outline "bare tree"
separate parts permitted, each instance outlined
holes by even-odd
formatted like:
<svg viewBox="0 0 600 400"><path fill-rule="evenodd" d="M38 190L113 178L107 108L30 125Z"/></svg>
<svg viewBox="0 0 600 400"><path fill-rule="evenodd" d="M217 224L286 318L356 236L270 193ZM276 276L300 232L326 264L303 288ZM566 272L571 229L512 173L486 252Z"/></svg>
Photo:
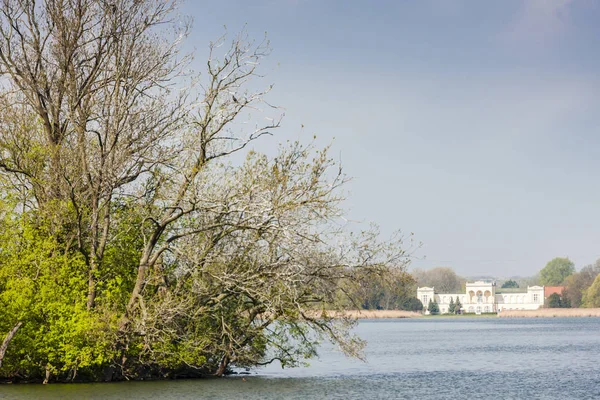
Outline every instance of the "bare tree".
<svg viewBox="0 0 600 400"><path fill-rule="evenodd" d="M350 238L335 221L341 214L339 188L346 180L325 151L315 154L313 149L296 143L285 149L273 161L262 155L252 154L243 167L232 172L228 179L223 180L224 173L213 170L203 176L208 179L198 193L202 201L197 203L198 216L174 232L171 237L182 235L179 240L165 243L168 249L160 267L150 270L138 299L134 330L144 339L148 366L170 355L173 349L162 346L158 349L152 343L177 340L191 359L210 354L219 354L213 369L216 375L222 375L230 364L248 366L277 359L285 365L296 365L302 354L315 354L318 340L331 339L349 355L360 356L362 342L348 333L353 321L334 317L334 311L342 311L338 300L344 281L354 279L357 269L383 270L391 265L404 266L407 259L400 242L378 243L376 232L371 230ZM200 342L191 332L200 329L211 336ZM211 177L221 177L221 183L214 182ZM203 234L188 234L192 229Z"/></svg>
<svg viewBox="0 0 600 400"><path fill-rule="evenodd" d="M235 38L221 57L217 58L217 51L225 45L225 36L210 45L210 55L207 63L208 71L207 81L201 85L202 91L193 116L191 132L180 137L184 145L180 150L180 157L160 172L166 175L164 179L156 181L157 186L150 189L160 194L156 197L160 204L157 215L148 218L151 222L140 261L136 282L128 304L129 310L134 306L143 288L147 272L156 265L162 254L171 247L174 242L187 236L201 233L205 228L182 229L178 223L182 218L203 212L201 194L205 177L204 171L217 159L228 156L243 149L251 142L279 127L281 116L268 120L267 124L255 126L249 133L239 135L232 127L237 118L245 111L258 111L261 104L273 107L264 102L264 95L268 93L270 87L263 91L251 92L244 89L249 80L257 76L256 70L261 59L269 53L268 41L254 45L248 41L247 35L243 32ZM164 243L159 244L164 237Z"/></svg>
<svg viewBox="0 0 600 400"><path fill-rule="evenodd" d="M445 267L437 267L429 270L415 270L413 274L417 282L417 286L424 286L435 287L437 293L455 293L461 291L461 286L464 281L464 279L458 276L451 268Z"/></svg>

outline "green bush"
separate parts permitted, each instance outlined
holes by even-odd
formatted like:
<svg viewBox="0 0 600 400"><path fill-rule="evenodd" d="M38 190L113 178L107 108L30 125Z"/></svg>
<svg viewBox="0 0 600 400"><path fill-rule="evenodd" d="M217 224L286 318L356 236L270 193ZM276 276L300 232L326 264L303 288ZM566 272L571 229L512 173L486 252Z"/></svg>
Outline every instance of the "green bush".
<svg viewBox="0 0 600 400"><path fill-rule="evenodd" d="M428 311L429 309L430 314L435 315L439 314L439 307L437 302L430 299L428 306Z"/></svg>

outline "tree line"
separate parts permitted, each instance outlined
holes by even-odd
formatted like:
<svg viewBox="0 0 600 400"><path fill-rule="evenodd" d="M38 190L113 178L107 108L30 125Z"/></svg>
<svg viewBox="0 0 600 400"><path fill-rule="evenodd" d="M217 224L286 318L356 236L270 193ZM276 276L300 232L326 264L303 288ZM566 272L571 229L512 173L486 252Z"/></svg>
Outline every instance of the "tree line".
<svg viewBox="0 0 600 400"><path fill-rule="evenodd" d="M561 293L551 294L546 300L546 306L551 308L588 307L600 307L600 259L594 263L583 267L580 271L576 271L574 263L567 258L558 257L551 260L534 276L526 278L511 278L502 282L500 289L516 289L534 285L555 286L564 286ZM459 276L449 267L438 267L427 270L417 269L411 272L413 283L409 290L416 292L417 286L435 287L437 293L459 293L465 290L464 284L467 279ZM430 304L423 306L431 311L430 306L433 306L433 313L439 310L435 300L430 300Z"/></svg>
<svg viewBox="0 0 600 400"><path fill-rule="evenodd" d="M580 271L576 272L575 267L573 262L567 258L562 258L558 257L548 262L546 266L541 270L539 275L540 284L551 286L565 286L561 294L551 295L553 299L549 299L548 307L600 307L600 259L594 263L583 267Z"/></svg>
<svg viewBox="0 0 600 400"><path fill-rule="evenodd" d="M422 311L429 306L421 302L416 296L417 287L435 287L439 293L455 293L464 291L465 279L457 275L450 267L437 267L427 270L415 269L409 273L405 271L391 270L384 273L379 272L366 271L356 276L356 280L352 282L352 287L346 289L355 293L352 297L361 300L354 304L347 303L347 308L364 309Z"/></svg>

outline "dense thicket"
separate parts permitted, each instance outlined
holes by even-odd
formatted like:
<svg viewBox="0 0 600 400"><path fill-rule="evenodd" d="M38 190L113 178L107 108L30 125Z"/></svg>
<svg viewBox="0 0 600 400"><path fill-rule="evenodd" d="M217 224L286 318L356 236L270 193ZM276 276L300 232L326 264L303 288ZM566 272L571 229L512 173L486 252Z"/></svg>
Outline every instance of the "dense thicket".
<svg viewBox="0 0 600 400"><path fill-rule="evenodd" d="M350 309L385 310L396 310L419 311L423 311L423 304L415 297L416 291L416 282L413 277L402 269L394 268L374 269L368 268L364 269L356 270L352 280L346 280L340 290L342 296L341 301L345 308Z"/></svg>
<svg viewBox="0 0 600 400"><path fill-rule="evenodd" d="M564 283L565 289L563 294L564 296L572 307L595 307L594 302L590 301L594 296L594 289L590 289L600 273L600 260L597 260L594 264L588 265L584 267L579 271L567 277ZM586 294L588 300L586 303Z"/></svg>
<svg viewBox="0 0 600 400"><path fill-rule="evenodd" d="M519 288L519 283L511 279L508 279L510 280L504 282L501 287L502 289L507 288Z"/></svg>
<svg viewBox="0 0 600 400"><path fill-rule="evenodd" d="M393 271L401 277L406 260L401 238L379 243L376 229L349 236L340 224L343 174L325 150L298 143L286 144L274 158L248 150L243 164L230 165L227 156L245 151L253 141L279 128L279 110L263 101L267 91L253 91L261 59L269 53L268 42L250 42L244 34L212 43L205 71L198 77L189 72L189 58L179 54L180 43L187 36L187 24L175 14L176 0L2 0L0 7L0 132L0 311L0 378L11 380L99 380L221 375L233 366L244 367L277 360L287 367L315 354L319 340L332 340L348 355L360 355L361 341L349 334L352 320L331 317L329 311L357 301L347 288L370 271Z"/></svg>

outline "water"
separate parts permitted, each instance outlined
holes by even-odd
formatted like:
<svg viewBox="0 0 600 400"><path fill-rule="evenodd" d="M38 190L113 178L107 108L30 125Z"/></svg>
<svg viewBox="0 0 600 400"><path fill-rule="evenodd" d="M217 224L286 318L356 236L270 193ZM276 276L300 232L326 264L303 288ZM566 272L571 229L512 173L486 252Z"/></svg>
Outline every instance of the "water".
<svg viewBox="0 0 600 400"><path fill-rule="evenodd" d="M468 398L513 399L600 399L600 318L527 319L467 318L452 319L434 318L430 319L361 321L356 332L368 340L367 363L348 359L326 346L321 350L321 359L304 368L282 370L276 364L254 371L243 380L241 376L218 379L158 382L135 382L107 384L42 385L0 385L0 399L242 399L463 399Z"/></svg>

